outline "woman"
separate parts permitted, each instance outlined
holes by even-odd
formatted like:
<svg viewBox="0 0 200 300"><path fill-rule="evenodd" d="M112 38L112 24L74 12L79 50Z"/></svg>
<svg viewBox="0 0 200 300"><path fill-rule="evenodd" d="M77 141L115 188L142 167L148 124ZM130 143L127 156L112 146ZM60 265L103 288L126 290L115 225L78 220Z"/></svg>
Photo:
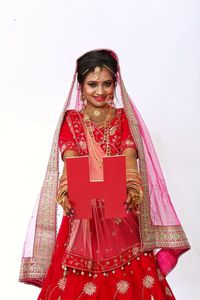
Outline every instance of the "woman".
<svg viewBox="0 0 200 300"><path fill-rule="evenodd" d="M165 277L175 266L180 255L189 249L189 245L171 202L157 157L147 130L144 123L127 93L122 80L117 56L112 50L94 50L85 54L78 59L75 73L70 92L59 121L55 134L52 149L45 179L37 205L31 221L25 245L21 269L20 281L37 285L42 287L38 300L79 299L142 299L149 300L175 299ZM58 184L58 146L64 161L68 157L89 156L90 179L102 179L102 162L104 156L124 155L126 162L126 174L127 198L125 207L127 214L125 218L119 218L105 219L102 210L102 198L95 199L92 208L92 219L76 219L74 210L68 197L68 189L67 170L65 164ZM57 203L62 206L64 214L56 242L56 212L55 197ZM32 240L31 228L35 232Z"/></svg>

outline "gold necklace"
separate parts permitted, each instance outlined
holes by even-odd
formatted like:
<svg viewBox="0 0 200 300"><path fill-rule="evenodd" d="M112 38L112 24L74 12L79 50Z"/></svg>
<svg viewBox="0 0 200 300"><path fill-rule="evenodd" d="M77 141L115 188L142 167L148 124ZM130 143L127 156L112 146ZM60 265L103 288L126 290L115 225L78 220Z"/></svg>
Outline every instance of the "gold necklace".
<svg viewBox="0 0 200 300"><path fill-rule="evenodd" d="M106 145L106 151L105 155L107 156L111 155L111 151L109 142L110 136L110 130L109 125L110 127L110 121L112 117L111 111L111 107L109 105L108 110L108 111L105 118L104 125L105 129L104 130L104 134L103 143L107 144ZM90 117L89 115L85 113L83 120L86 127L91 137L92 145L92 150L95 158L101 167L102 165L102 159L99 159L96 153L95 148L93 143L96 142L94 135L93 127L91 123Z"/></svg>
<svg viewBox="0 0 200 300"><path fill-rule="evenodd" d="M98 122L100 118L102 121L102 119L105 120L106 116L108 113L109 109L109 105L105 105L107 106L101 108L91 107L87 105L85 107L86 114L90 116L90 119L94 119L92 120Z"/></svg>

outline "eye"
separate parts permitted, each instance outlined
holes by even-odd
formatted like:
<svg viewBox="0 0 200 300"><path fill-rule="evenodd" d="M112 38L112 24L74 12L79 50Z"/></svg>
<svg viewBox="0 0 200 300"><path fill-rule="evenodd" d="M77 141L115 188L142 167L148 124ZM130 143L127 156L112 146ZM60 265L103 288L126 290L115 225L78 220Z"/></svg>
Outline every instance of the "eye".
<svg viewBox="0 0 200 300"><path fill-rule="evenodd" d="M110 87L112 85L112 81L107 81L109 82L105 82L104 85L106 87Z"/></svg>
<svg viewBox="0 0 200 300"><path fill-rule="evenodd" d="M96 86L96 84L97 83L92 82L88 83L89 86L93 88L97 87Z"/></svg>

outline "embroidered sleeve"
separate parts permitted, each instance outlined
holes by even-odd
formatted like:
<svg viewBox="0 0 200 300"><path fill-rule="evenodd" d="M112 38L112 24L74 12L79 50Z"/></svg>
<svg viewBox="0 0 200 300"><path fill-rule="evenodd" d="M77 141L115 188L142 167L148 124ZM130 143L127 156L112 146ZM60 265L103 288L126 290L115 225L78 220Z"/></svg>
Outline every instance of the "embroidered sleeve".
<svg viewBox="0 0 200 300"><path fill-rule="evenodd" d="M76 141L74 137L72 131L73 133L72 129L69 128L72 127L72 123L70 122L67 114L69 114L66 112L61 128L59 136L59 140L58 143L62 159L63 157L63 155L66 150L72 150L77 152L78 153L79 153L79 149Z"/></svg>
<svg viewBox="0 0 200 300"><path fill-rule="evenodd" d="M127 148L132 148L136 149L136 146L131 134L130 131L127 118L124 111L123 110L121 118L122 126L122 130L121 145L120 147L121 153Z"/></svg>

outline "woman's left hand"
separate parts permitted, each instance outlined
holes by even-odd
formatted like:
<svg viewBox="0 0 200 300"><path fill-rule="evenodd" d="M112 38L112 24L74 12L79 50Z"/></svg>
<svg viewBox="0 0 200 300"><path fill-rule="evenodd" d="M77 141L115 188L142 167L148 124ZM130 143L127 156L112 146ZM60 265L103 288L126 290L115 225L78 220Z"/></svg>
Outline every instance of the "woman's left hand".
<svg viewBox="0 0 200 300"><path fill-rule="evenodd" d="M137 214L139 213L138 208L138 206L141 200L137 190L136 192L135 188L134 190L133 188L129 188L127 192L127 198L125 203L126 205L127 212L132 210L134 209Z"/></svg>

